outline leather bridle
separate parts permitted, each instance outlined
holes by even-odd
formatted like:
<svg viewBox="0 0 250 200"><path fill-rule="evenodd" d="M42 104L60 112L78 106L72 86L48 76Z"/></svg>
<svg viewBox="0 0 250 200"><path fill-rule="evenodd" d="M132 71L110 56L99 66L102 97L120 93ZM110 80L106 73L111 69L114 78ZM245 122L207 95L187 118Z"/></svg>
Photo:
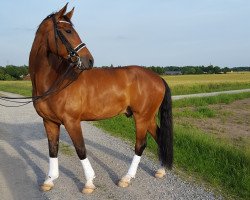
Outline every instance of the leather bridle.
<svg viewBox="0 0 250 200"><path fill-rule="evenodd" d="M54 14L47 17L52 19L54 27L55 38L57 49L57 54L59 57L58 50L58 46L57 39L58 37L66 48L68 53L68 59L71 64L79 70L76 74L75 72L75 77L71 77L74 78L64 85L63 84L63 80L64 82L66 76L68 75L70 71L70 66L65 72L61 78L57 79L51 87L43 94L39 96L25 97L8 97L0 96L1 100L19 104L20 105L5 105L0 103L0 106L9 107L18 107L26 105L32 102L36 102L38 100L46 97L52 94L58 93L59 92L67 87L75 80L76 80L79 73L85 69L87 69L81 61L80 57L78 53L82 48L86 48L86 47L85 43L81 43L74 48L72 46L65 36L64 35L60 30L57 25L56 19ZM68 23L72 25L70 22L66 21L59 21L59 23ZM24 101L16 101L19 100L27 100L25 99L30 99L32 100Z"/></svg>
<svg viewBox="0 0 250 200"><path fill-rule="evenodd" d="M55 15L52 15L52 19L54 28L55 39L57 50L57 55L58 53L58 47L57 38L59 38L60 39L62 43L65 47L68 53L68 58L69 62L73 64L74 66L80 70L84 70L86 68L82 62L81 61L80 57L78 53L81 49L86 48L86 44L85 43L81 43L74 48L72 46L70 43L58 27L57 24L55 17ZM58 21L61 23L68 23L72 25L70 22L66 21Z"/></svg>

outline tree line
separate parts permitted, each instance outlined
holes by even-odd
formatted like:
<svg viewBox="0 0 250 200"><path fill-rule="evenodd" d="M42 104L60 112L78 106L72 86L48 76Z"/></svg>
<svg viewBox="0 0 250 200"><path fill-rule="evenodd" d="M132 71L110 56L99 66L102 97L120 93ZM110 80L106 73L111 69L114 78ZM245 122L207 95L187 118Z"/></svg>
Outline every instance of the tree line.
<svg viewBox="0 0 250 200"><path fill-rule="evenodd" d="M21 80L26 76L28 75L28 66L24 65L22 66L6 65L8 66L2 67L0 65L0 80Z"/></svg>
<svg viewBox="0 0 250 200"><path fill-rule="evenodd" d="M177 66L166 66L168 67L152 66L148 67L148 68L157 73L161 75L167 74L170 72L179 72L179 74L214 74L227 73L232 71L235 72L239 72L250 71L250 67L235 67L231 68L225 67L221 68L217 66L210 65L208 66L185 66L181 67Z"/></svg>
<svg viewBox="0 0 250 200"><path fill-rule="evenodd" d="M168 74L168 72L178 72L178 74L215 74L231 72L232 71L237 72L250 71L250 67L237 67L229 68L227 67L221 68L217 66L210 65L208 66L185 66L181 67L177 66L168 66L164 67L158 66L148 66L147 68L155 72L160 75ZM21 66L8 65L4 67L0 66L0 80L23 80L28 74L28 66L25 65ZM111 67L115 67L111 64L110 66L101 66L106 68L108 67L113 68Z"/></svg>

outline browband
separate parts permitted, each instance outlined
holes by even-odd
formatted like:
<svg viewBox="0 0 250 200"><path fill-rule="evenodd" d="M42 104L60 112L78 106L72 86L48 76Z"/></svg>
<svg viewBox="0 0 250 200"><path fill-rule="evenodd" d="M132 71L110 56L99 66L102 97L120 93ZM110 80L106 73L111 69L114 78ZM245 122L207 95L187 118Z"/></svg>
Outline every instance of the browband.
<svg viewBox="0 0 250 200"><path fill-rule="evenodd" d="M62 23L66 23L71 24L70 22L61 20L58 22Z"/></svg>

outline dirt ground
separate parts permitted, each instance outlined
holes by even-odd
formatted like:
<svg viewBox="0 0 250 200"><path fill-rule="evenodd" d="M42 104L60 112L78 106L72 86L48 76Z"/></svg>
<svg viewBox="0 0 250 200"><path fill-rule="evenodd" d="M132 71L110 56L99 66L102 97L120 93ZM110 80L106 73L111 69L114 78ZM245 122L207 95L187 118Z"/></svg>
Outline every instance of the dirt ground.
<svg viewBox="0 0 250 200"><path fill-rule="evenodd" d="M250 98L246 99L240 100L234 102L230 104L221 104L206 106L215 112L215 116L210 118L204 118L182 117L177 117L176 119L178 123L191 125L207 133L210 133L214 135L218 138L223 138L228 140L237 146L242 147L247 147L250 143ZM182 108L177 110L177 112L181 112Z"/></svg>

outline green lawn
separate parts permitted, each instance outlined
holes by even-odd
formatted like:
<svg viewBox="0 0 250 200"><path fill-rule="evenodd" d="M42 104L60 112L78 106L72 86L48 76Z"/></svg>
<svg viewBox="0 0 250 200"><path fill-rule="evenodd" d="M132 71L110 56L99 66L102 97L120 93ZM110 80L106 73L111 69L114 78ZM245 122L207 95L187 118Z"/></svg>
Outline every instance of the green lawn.
<svg viewBox="0 0 250 200"><path fill-rule="evenodd" d="M32 86L31 87L31 82L29 81L0 81L0 91L2 91L14 93L26 96L31 96Z"/></svg>

